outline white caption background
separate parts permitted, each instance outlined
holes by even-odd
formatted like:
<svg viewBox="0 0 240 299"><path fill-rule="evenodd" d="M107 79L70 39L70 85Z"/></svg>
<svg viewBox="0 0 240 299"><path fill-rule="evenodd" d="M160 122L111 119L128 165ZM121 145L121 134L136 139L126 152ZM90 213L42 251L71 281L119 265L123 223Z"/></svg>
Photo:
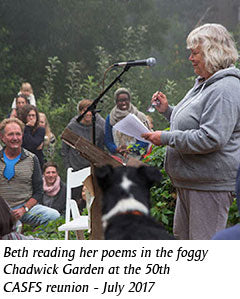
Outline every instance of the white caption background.
<svg viewBox="0 0 240 299"><path fill-rule="evenodd" d="M32 298L65 298L69 296L76 298L83 296L90 298L138 298L159 298L164 296L168 298L203 298L229 298L237 295L239 279L239 263L240 241L0 241L0 298L17 298L21 297L25 299ZM42 269L46 274L34 274L34 269ZM60 257L64 252L69 254L65 257ZM16 271L24 273L29 270L28 274L20 274ZM46 257L51 254L57 257ZM34 250L37 256L33 257Z"/></svg>

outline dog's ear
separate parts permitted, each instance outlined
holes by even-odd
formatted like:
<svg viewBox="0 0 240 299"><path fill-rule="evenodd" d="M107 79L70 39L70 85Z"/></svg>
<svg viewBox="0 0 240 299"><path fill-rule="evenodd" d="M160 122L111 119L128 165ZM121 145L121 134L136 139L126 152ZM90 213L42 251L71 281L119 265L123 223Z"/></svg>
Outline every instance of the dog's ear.
<svg viewBox="0 0 240 299"><path fill-rule="evenodd" d="M142 166L138 168L138 173L144 177L144 178L147 182L149 186L151 186L155 183L159 183L162 179L162 175L159 169L155 167L149 166Z"/></svg>
<svg viewBox="0 0 240 299"><path fill-rule="evenodd" d="M110 180L112 176L113 171L113 167L110 165L106 165L101 167L95 168L95 172L94 173L97 179L98 184L100 188L104 190L105 189L111 184L111 180Z"/></svg>

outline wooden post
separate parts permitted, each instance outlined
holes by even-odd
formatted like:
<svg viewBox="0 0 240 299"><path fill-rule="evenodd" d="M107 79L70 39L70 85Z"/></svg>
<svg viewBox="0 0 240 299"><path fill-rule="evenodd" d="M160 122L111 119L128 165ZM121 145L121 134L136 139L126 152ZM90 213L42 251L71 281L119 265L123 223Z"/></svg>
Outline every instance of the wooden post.
<svg viewBox="0 0 240 299"><path fill-rule="evenodd" d="M80 152L81 156L88 160L90 162L92 169L93 184L94 190L95 198L91 207L91 216L90 224L91 222L91 227L90 240L99 240L103 239L103 232L101 219L102 215L101 210L101 191L96 181L94 174L94 168L109 164L115 167L123 166L121 163L114 159L104 151L97 147L87 140L71 131L70 129L66 128L63 132L61 137L63 141L67 143L67 144Z"/></svg>

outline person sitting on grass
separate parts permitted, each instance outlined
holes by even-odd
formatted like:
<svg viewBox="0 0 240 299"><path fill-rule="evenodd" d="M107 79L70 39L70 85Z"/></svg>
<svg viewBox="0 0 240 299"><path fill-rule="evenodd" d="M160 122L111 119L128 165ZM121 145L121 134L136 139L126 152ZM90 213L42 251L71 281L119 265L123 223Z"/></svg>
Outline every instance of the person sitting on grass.
<svg viewBox="0 0 240 299"><path fill-rule="evenodd" d="M43 205L46 206L56 209L61 215L65 215L66 203L66 187L65 183L62 182L60 177L58 173L58 167L56 163L54 162L48 161L50 162L46 162L43 166L43 188L44 192L42 202Z"/></svg>
<svg viewBox="0 0 240 299"><path fill-rule="evenodd" d="M38 204L42 200L43 192L42 174L39 162L37 156L22 147L22 141L23 137L24 125L18 118L9 118L4 120L0 124L0 137L5 145L0 152L0 171L1 175L0 184L0 193L2 197L8 204L13 211L14 216L23 223L26 223L33 226L47 225L49 221L54 220L61 216L57 210Z"/></svg>
<svg viewBox="0 0 240 299"><path fill-rule="evenodd" d="M8 205L0 195L0 239L3 240L31 240L38 239L31 236L24 236L23 234L16 232L15 227L16 229L16 224L17 220Z"/></svg>

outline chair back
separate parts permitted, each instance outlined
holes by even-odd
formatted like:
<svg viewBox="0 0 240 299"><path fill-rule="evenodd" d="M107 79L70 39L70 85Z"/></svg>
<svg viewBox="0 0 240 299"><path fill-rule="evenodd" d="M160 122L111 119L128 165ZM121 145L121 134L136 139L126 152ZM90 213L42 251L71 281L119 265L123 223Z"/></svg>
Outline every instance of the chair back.
<svg viewBox="0 0 240 299"><path fill-rule="evenodd" d="M83 185L84 180L90 175L91 171L91 167L88 167L77 171L73 171L73 167L72 169L71 167L67 169L67 183L66 190L66 209L65 220L67 224L70 221L71 213L73 217L76 217L76 205L73 203L71 203L72 199L71 196L71 192L72 188L75 188ZM72 210L71 208L71 204L73 208ZM73 214L74 211L74 216Z"/></svg>

